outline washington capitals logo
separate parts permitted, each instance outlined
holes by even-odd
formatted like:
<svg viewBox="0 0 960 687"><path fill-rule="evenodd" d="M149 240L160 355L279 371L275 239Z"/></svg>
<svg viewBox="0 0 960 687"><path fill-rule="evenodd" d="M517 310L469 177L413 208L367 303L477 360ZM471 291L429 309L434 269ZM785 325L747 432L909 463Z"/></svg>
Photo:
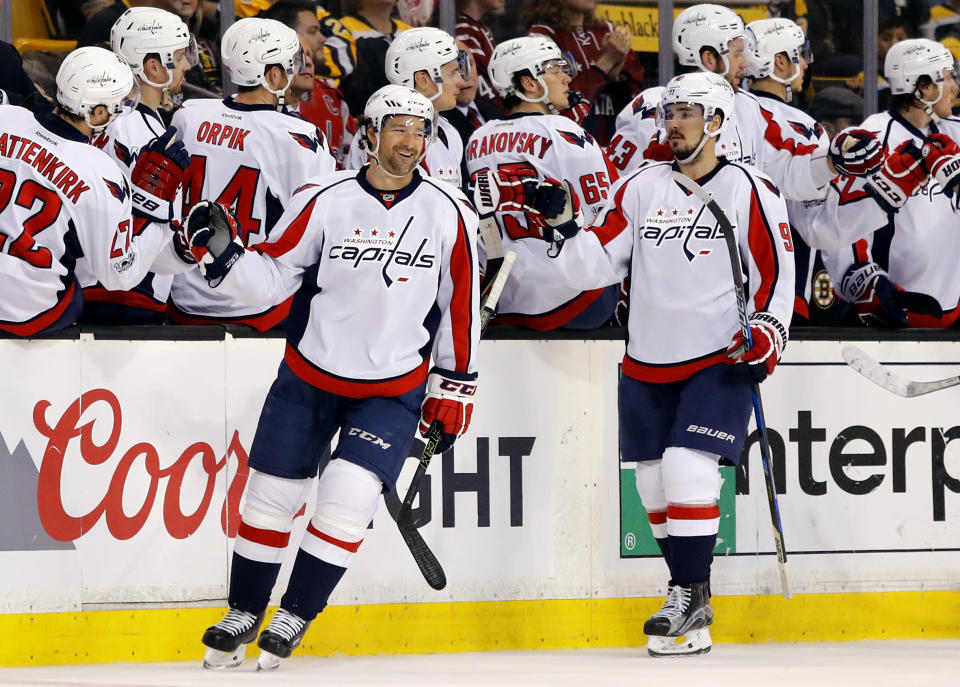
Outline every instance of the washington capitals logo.
<svg viewBox="0 0 960 687"><path fill-rule="evenodd" d="M561 137L569 143L584 149L588 143L592 143L593 139L590 134L584 131L582 135L563 130L557 130Z"/></svg>
<svg viewBox="0 0 960 687"><path fill-rule="evenodd" d="M639 114L642 119L655 118L656 114L656 107L646 105L642 96L639 96L634 102L632 108L634 115Z"/></svg>
<svg viewBox="0 0 960 687"><path fill-rule="evenodd" d="M103 180L111 194L120 201L123 202L128 192L125 179L122 186L105 178Z"/></svg>
<svg viewBox="0 0 960 687"><path fill-rule="evenodd" d="M811 140L819 138L823 135L823 130L820 124L816 123L811 127L807 126L802 123L788 120L789 126L797 133L806 138Z"/></svg>
<svg viewBox="0 0 960 687"><path fill-rule="evenodd" d="M402 230L375 228L364 230L358 226L338 244L331 247L328 256L334 260L343 260L352 264L352 269L360 269L362 265L372 263L379 264L383 281L388 288L395 283L404 283L410 281L410 276L390 276L394 266L399 266L411 269L431 269L436 261L436 255L428 252L429 238L423 237L415 251L404 250L400 247L415 217L410 216Z"/></svg>
<svg viewBox="0 0 960 687"><path fill-rule="evenodd" d="M118 160L126 166L130 166L133 160L133 155L127 147L118 141L114 141L114 153Z"/></svg>
<svg viewBox="0 0 960 687"><path fill-rule="evenodd" d="M295 132L288 132L299 145L316 153L319 143L319 141L314 137L307 136L307 135Z"/></svg>

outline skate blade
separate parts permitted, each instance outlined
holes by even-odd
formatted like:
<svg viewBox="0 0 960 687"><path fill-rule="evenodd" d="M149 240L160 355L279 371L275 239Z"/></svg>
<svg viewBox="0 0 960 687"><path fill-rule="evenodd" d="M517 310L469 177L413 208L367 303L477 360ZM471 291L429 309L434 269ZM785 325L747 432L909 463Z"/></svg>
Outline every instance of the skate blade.
<svg viewBox="0 0 960 687"><path fill-rule="evenodd" d="M210 648L207 648L203 661L203 668L217 670L234 668L240 665L244 661L246 650L246 643L238 647L234 652L225 652Z"/></svg>
<svg viewBox="0 0 960 687"><path fill-rule="evenodd" d="M263 671L269 671L276 670L279 666L281 662L281 658L262 649L258 659L257 670L258 672Z"/></svg>
<svg viewBox="0 0 960 687"><path fill-rule="evenodd" d="M708 628L692 630L679 637L649 636L647 647L649 655L656 658L691 656L706 654L711 650L712 642Z"/></svg>

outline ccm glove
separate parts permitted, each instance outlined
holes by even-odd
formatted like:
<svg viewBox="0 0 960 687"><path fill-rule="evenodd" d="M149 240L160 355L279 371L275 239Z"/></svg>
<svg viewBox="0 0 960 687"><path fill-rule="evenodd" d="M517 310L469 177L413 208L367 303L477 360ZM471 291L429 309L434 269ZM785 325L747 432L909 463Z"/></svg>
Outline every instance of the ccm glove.
<svg viewBox="0 0 960 687"><path fill-rule="evenodd" d="M133 187L132 200L134 211L139 214L161 222L169 222L174 216L173 200L176 196L186 170L190 163L190 158L182 142L175 140L176 127L170 127L160 136L151 141L139 151L135 164L131 172L131 180Z"/></svg>
<svg viewBox="0 0 960 687"><path fill-rule="evenodd" d="M922 151L910 139L902 143L891 153L886 158L880 171L868 176L866 189L887 213L895 213L905 204L908 199L928 182L929 178Z"/></svg>
<svg viewBox="0 0 960 687"><path fill-rule="evenodd" d="M907 314L896 300L897 286L891 282L886 272L874 262L858 262L849 267L840 283L840 295L855 306L859 319L866 325L896 328L906 327L908 323Z"/></svg>
<svg viewBox="0 0 960 687"><path fill-rule="evenodd" d="M201 201L192 208L186 220L181 224L176 245L184 247L198 264L201 273L212 288L216 288L243 253L244 247L239 236L239 224L236 217L231 210L218 203L207 201Z"/></svg>
<svg viewBox="0 0 960 687"><path fill-rule="evenodd" d="M764 381L773 371L780 360L787 338L786 327L774 316L767 312L760 311L749 316L748 320L751 342L746 341L741 331L736 332L726 354L734 361L744 363L752 379L757 383Z"/></svg>
<svg viewBox="0 0 960 687"><path fill-rule="evenodd" d="M960 146L948 136L939 133L930 135L922 148L925 163L931 178L938 182L947 197L953 198L956 190L960 183Z"/></svg>
<svg viewBox="0 0 960 687"><path fill-rule="evenodd" d="M836 135L832 141L829 149L830 159L839 174L853 176L867 176L878 171L883 164L884 158L883 150L874 133L864 129L850 128L843 130Z"/></svg>
<svg viewBox="0 0 960 687"><path fill-rule="evenodd" d="M466 432L469 426L473 409L473 399L475 395L477 374L463 374L435 367L431 371L427 379L426 395L421 408L421 417L419 427L420 434L426 438L432 424L437 422L442 424L443 437L437 447L437 453L443 453L450 449L458 437Z"/></svg>

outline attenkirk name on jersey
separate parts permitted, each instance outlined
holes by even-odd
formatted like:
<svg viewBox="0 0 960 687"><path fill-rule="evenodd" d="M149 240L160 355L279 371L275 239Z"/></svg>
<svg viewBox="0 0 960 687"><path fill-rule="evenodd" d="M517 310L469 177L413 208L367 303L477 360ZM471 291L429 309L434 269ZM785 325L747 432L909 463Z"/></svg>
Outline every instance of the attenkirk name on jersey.
<svg viewBox="0 0 960 687"><path fill-rule="evenodd" d="M32 166L42 175L54 183L74 205L78 202L81 194L90 188L74 171L52 153L40 144L27 138L5 133L0 138L0 156L18 159Z"/></svg>
<svg viewBox="0 0 960 687"><path fill-rule="evenodd" d="M497 152L513 152L532 155L543 159L546 153L553 145L553 141L540 135L526 132L501 132L488 135L479 140L471 139L467 152L468 159L473 159Z"/></svg>

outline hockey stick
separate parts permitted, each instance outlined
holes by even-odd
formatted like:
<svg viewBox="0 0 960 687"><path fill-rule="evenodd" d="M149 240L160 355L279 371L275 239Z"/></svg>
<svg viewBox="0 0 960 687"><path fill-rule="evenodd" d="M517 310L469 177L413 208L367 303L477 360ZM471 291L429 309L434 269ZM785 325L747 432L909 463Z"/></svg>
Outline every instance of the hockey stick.
<svg viewBox="0 0 960 687"><path fill-rule="evenodd" d="M442 425L439 421L430 425L423 451L420 456L418 466L412 478L401 506L397 513L396 522L402 537L425 579L432 588L440 590L446 586L446 578L442 567L424 540L413 521L412 504L417 495L431 461L443 436ZM480 333L481 337L495 313L497 303L517 255L514 251L508 251L503 256L503 260L492 281L481 306L480 319Z"/></svg>
<svg viewBox="0 0 960 687"><path fill-rule="evenodd" d="M693 180L679 172L673 171L671 175L674 180L701 200L717 221L723 235L728 251L733 275L741 332L748 348L752 346L752 339L747 317L747 306L737 238L733 226L712 196ZM783 596L789 600L792 596L789 587L787 575L787 555L771 463L769 444L759 384L754 382L752 386L752 399L756 423L760 436L761 460L764 474L767 497L773 529Z"/></svg>
<svg viewBox="0 0 960 687"><path fill-rule="evenodd" d="M903 397L911 398L954 386L960 385L960 376L927 382L906 380L882 365L857 346L852 344L844 347L842 353L844 359L849 366L867 379L890 392Z"/></svg>

